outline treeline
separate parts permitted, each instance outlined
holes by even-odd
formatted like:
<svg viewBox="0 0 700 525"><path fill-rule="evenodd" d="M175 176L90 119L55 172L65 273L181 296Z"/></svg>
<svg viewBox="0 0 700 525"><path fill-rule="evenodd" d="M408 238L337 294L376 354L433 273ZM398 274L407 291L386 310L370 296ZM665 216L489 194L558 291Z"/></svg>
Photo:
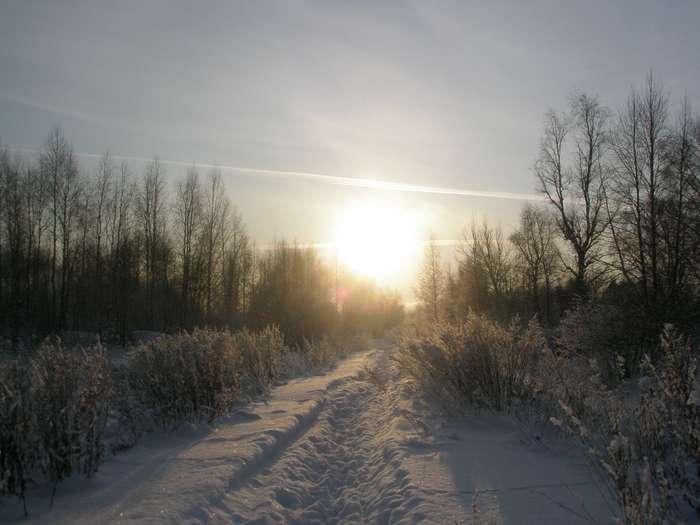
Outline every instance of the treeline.
<svg viewBox="0 0 700 525"><path fill-rule="evenodd" d="M234 329L278 324L290 343L340 330L380 330L399 319L403 311L398 297L326 268L317 251L281 241L268 249L256 249L242 219L230 201L220 172L215 169L203 176L194 166L178 184L167 184L164 166L156 158L137 176L126 162L117 162L106 152L91 173L82 169L67 139L55 128L35 159L12 155L8 148L0 148L0 333L14 340L67 331L96 331L104 339L127 339L134 329L169 331L204 326ZM363 304L360 316L355 304Z"/></svg>
<svg viewBox="0 0 700 525"><path fill-rule="evenodd" d="M656 78L650 74L642 87L631 92L624 106L613 112L595 97L583 94L572 97L567 112L547 112L540 150L534 170L544 202L540 205L528 204L521 212L520 223L510 235L485 222L467 227L457 262L449 269L440 263L436 245L429 245L417 292L429 318L440 321L464 319L470 308L504 321L517 314L526 319L536 314L545 325L557 325L565 311L582 302L607 307L610 315L603 324L616 326L622 338L637 341L651 336L655 343L664 322L672 322L685 331L692 330L700 317L698 286L700 282L700 121L686 98L673 112L669 97Z"/></svg>

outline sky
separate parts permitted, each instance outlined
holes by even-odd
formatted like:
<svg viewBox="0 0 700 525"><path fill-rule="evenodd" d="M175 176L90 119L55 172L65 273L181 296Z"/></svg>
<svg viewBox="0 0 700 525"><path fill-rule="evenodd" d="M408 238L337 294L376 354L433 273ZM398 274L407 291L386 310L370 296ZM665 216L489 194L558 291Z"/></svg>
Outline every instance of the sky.
<svg viewBox="0 0 700 525"><path fill-rule="evenodd" d="M332 243L344 213L368 203L417 217L417 238L458 239L464 224L482 216L509 229L516 225L519 208L537 192L532 167L537 154L544 114L549 108L564 109L571 94L582 91L598 96L613 109L620 106L629 92L652 69L676 103L685 95L700 104L700 1L649 2L644 0L572 2L556 1L507 2L377 1L78 1L0 0L0 141L29 152L41 147L51 127L60 126L89 170L96 154L109 150L113 155L127 157L137 173L154 154L164 161L169 178L179 181L190 164L221 166L229 193L258 244L282 237L305 243ZM387 283L409 291L415 267L406 267Z"/></svg>

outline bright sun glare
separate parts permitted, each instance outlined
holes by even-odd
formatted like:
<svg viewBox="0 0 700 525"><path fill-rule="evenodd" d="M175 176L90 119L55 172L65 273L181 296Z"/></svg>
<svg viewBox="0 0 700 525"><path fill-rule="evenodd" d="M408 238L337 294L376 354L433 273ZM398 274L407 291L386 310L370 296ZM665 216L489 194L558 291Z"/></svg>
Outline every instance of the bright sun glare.
<svg viewBox="0 0 700 525"><path fill-rule="evenodd" d="M387 205L366 204L352 207L339 217L336 234L336 246L339 262L352 270L381 282L385 282L402 268L415 254L417 247L417 220L414 216L402 209Z"/></svg>

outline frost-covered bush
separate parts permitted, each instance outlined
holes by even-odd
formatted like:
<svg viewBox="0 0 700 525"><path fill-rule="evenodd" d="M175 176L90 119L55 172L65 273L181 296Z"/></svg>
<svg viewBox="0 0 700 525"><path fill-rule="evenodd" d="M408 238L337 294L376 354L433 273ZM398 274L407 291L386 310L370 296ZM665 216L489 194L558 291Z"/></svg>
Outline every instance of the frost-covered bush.
<svg viewBox="0 0 700 525"><path fill-rule="evenodd" d="M104 456L104 430L107 420L112 389L111 373L106 353L101 346L97 345L83 349L67 349L57 340L43 343L33 359L34 404L39 427L42 456L42 467L51 482L55 484L77 472L90 476L96 471Z"/></svg>
<svg viewBox="0 0 700 525"><path fill-rule="evenodd" d="M700 382L698 378L699 352L669 325L665 327L658 348L635 364L630 362L633 351L623 357L613 349L597 348L606 338L597 339L594 328L585 326L587 322L605 317L600 311L581 307L574 310L563 324L552 349L548 348L537 323L531 322L526 330L518 330L515 324L505 328L472 314L464 325L436 327L431 336L412 336L404 340L395 358L400 370L417 385L442 397L450 409L474 406L501 410L524 400L538 417L543 416L575 438L589 455L600 476L601 487L617 504L621 524L652 525L684 522L700 515ZM644 375L637 379L629 379L630 372L639 371Z"/></svg>
<svg viewBox="0 0 700 525"><path fill-rule="evenodd" d="M610 390L602 372L599 360L584 349L568 341L557 338L553 349L544 353L539 363L537 375L540 382L540 394L538 400L557 410L563 402L575 417L582 418L586 416L594 417L598 414L605 412L602 409L610 399Z"/></svg>
<svg viewBox="0 0 700 525"><path fill-rule="evenodd" d="M240 387L240 376L243 360L236 338L227 332L217 332L209 330L195 330L191 333L182 333L170 336L163 336L131 348L128 355L128 386L139 401L164 428L188 420L197 420L203 416L211 419L223 413L236 397Z"/></svg>
<svg viewBox="0 0 700 525"><path fill-rule="evenodd" d="M302 356L293 375L299 375L309 371L313 363L325 366L352 351L366 347L366 340L357 336L339 341L327 339L308 345L307 354L290 352L285 346L282 334L275 326L256 333L245 331L234 333L201 330L169 336L163 335L145 341L129 350L126 361L114 359L111 365L106 352L99 344L86 348L66 348L59 339L47 340L35 351L22 352L20 359L7 352L0 360L0 494L23 497L29 483L50 481L55 489L58 483L74 474L93 475L104 458L105 444L109 443L113 452L133 446L144 431L153 430L154 423L166 429L184 421L196 421L203 417L211 419L225 412L241 393L241 382L245 383L249 395L264 391L279 377L282 367L289 364L288 355Z"/></svg>
<svg viewBox="0 0 700 525"><path fill-rule="evenodd" d="M344 357L354 352L359 352L368 350L370 346L370 339L368 334L360 332L344 336L340 335L339 336L331 337L331 341L336 341L340 349L340 356Z"/></svg>
<svg viewBox="0 0 700 525"><path fill-rule="evenodd" d="M558 328L555 340L557 349L588 359L595 359L603 381L612 385L623 378L639 374L639 365L644 354L655 351L657 332L651 340L646 335L653 327L645 326L633 307L627 312L617 305L591 301L577 301L565 314Z"/></svg>
<svg viewBox="0 0 700 525"><path fill-rule="evenodd" d="M245 379L251 393L257 393L268 387L279 377L280 357L285 350L283 335L275 325L258 332L252 332L245 330L232 334L232 342L240 354L241 358L241 372Z"/></svg>
<svg viewBox="0 0 700 525"><path fill-rule="evenodd" d="M37 447L37 425L32 388L31 369L28 362L11 361L0 364L0 494L17 496L23 500L28 482L32 475L38 460Z"/></svg>
<svg viewBox="0 0 700 525"><path fill-rule="evenodd" d="M598 383L598 394L594 395L595 385L588 388L591 395L588 410L579 414L566 401L560 400L562 415L551 419L555 424L565 427L580 441L602 473L604 482L612 496L617 500L624 523L636 524L653 524L676 523L682 521L689 505L700 516L700 410L695 397L698 387L697 375L698 352L669 325L662 333L659 358L655 364L645 355L640 368L646 376L641 378L639 396L631 398L622 389L608 390Z"/></svg>
<svg viewBox="0 0 700 525"><path fill-rule="evenodd" d="M108 415L112 391L112 382L105 350L99 345L86 348L66 349L58 339L44 342L33 356L19 360L7 361L0 369L0 492L23 497L28 480L45 479L55 485L76 472L89 476L96 472L104 456L104 431Z"/></svg>
<svg viewBox="0 0 700 525"><path fill-rule="evenodd" d="M130 369L127 363L113 366L114 394L112 404L112 417L108 423L107 432L112 453L128 449L135 445L144 433L154 429L154 422L149 410L142 403L138 392L134 388Z"/></svg>
<svg viewBox="0 0 700 525"><path fill-rule="evenodd" d="M291 377L312 372L319 372L354 352L367 350L370 346L366 334L338 334L309 340L305 338L301 344L287 351L283 358L285 364L284 377Z"/></svg>
<svg viewBox="0 0 700 525"><path fill-rule="evenodd" d="M302 343L298 348L298 352L306 356L309 361L312 370L323 368L335 360L335 355L342 352L339 347L335 347L327 337L311 340L304 339Z"/></svg>
<svg viewBox="0 0 700 525"><path fill-rule="evenodd" d="M668 483L674 490L673 496L679 496L700 515L700 407L697 394L700 387L698 376L699 352L670 325L666 325L661 338L660 357L654 364L647 354L642 361L641 369L646 376L641 389L639 405L633 413L633 420L636 424L634 445L641 455L650 459L655 471L662 471L663 479L653 476L654 488Z"/></svg>
<svg viewBox="0 0 700 525"><path fill-rule="evenodd" d="M465 323L459 326L441 326L436 328L431 336L405 340L394 358L402 372L418 384L447 401L448 408L472 406L501 410L510 406L513 402L531 399L535 394L540 384L537 377L538 363L546 349L546 342L537 321L531 321L526 329L520 330L515 322L506 328L471 313Z"/></svg>
<svg viewBox="0 0 700 525"><path fill-rule="evenodd" d="M280 379L285 380L308 375L315 372L314 368L308 355L300 351L298 347L293 348L288 348L280 357Z"/></svg>

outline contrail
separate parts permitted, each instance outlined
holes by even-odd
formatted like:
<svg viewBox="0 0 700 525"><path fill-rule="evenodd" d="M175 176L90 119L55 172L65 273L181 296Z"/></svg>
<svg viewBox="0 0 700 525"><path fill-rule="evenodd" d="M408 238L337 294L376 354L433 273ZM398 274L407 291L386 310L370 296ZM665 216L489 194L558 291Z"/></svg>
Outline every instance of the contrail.
<svg viewBox="0 0 700 525"><path fill-rule="evenodd" d="M279 170L217 164L189 162L178 160L158 158L159 162L167 165L213 169L251 175L285 178L294 178L334 185L391 191L476 197L503 199L511 200L542 201L544 197L536 194L509 192L483 191L457 188L411 184L373 179L349 177L298 171ZM112 155L113 159L138 162L151 162L152 158L118 155ZM79 157L100 158L100 154L80 152L73 153ZM15 150L36 153L39 151L33 148L15 147L9 147Z"/></svg>
<svg viewBox="0 0 700 525"><path fill-rule="evenodd" d="M462 239L442 239L426 240L416 239L411 241L407 241L418 247L424 247L433 244L437 246L443 247L460 246L469 241ZM338 243L334 242L312 242L310 243L292 243L292 245L298 248L305 249L310 248L322 250L330 249L335 249ZM277 245L274 243L264 243L256 245L256 248L264 251L274 249Z"/></svg>
<svg viewBox="0 0 700 525"><path fill-rule="evenodd" d="M104 122L87 114L77 111L44 104L22 97L0 92L0 99L4 99L11 102L32 108L48 112L67 116L71 118L99 124L104 124Z"/></svg>

